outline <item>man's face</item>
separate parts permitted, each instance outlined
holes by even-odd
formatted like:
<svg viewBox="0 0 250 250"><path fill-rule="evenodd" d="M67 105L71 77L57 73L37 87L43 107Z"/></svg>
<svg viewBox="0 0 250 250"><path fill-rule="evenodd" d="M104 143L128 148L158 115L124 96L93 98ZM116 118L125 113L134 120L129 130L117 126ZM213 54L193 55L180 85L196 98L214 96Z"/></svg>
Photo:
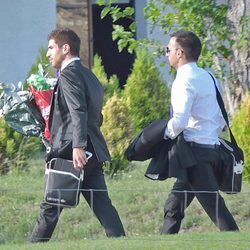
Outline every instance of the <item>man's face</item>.
<svg viewBox="0 0 250 250"><path fill-rule="evenodd" d="M65 59L66 55L64 52L64 47L63 45L60 49L53 39L50 39L48 45L47 56L52 66L57 69L60 69L62 65L62 63Z"/></svg>
<svg viewBox="0 0 250 250"><path fill-rule="evenodd" d="M169 42L166 48L166 55L168 58L170 66L174 67L176 70L176 66L177 68L179 58L178 55L179 54L178 51L180 48L180 47L176 42L176 38L174 37L172 37Z"/></svg>

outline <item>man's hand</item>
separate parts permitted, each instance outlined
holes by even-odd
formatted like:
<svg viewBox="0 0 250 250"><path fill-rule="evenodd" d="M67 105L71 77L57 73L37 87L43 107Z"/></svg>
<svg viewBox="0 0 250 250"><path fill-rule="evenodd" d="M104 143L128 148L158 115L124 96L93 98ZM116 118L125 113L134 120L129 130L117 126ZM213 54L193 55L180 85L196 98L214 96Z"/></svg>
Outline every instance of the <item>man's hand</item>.
<svg viewBox="0 0 250 250"><path fill-rule="evenodd" d="M79 170L83 169L86 164L87 164L88 160L86 156L85 151L83 148L73 148L73 160L74 168L78 170Z"/></svg>

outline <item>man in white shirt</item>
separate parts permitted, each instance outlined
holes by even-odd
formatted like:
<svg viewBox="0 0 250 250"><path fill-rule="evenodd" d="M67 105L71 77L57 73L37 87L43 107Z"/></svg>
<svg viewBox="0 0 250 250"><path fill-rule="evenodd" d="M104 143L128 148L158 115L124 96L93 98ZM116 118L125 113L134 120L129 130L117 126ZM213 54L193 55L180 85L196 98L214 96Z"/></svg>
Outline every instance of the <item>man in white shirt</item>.
<svg viewBox="0 0 250 250"><path fill-rule="evenodd" d="M218 185L213 170L218 166L219 158L219 152L218 147L220 143L218 138L221 131L225 124L216 97L216 92L213 80L207 71L197 66L197 62L201 52L201 41L193 32L182 30L172 34L166 50L170 65L177 70L177 74L172 86L171 95L171 103L173 111L173 116L169 121L165 130L165 139L174 139L183 131L184 138L189 144L198 164L187 169L188 177L189 181L187 182L177 179L169 196L166 202L164 210L164 222L162 232L164 234L169 234L178 233L180 229L182 219L184 218L184 211L190 204L195 197L196 197L210 218L219 229L225 231L235 231L239 230L237 225L233 217L225 205L224 200L219 193Z"/></svg>

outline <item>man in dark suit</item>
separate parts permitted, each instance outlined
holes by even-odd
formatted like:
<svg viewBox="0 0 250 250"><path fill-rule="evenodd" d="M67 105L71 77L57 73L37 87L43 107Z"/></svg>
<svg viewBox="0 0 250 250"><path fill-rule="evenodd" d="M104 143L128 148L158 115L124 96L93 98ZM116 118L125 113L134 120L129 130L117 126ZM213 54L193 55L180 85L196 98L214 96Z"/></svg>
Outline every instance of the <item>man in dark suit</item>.
<svg viewBox="0 0 250 250"><path fill-rule="evenodd" d="M102 110L104 90L95 75L81 64L79 56L80 44L80 39L74 31L67 29L59 29L51 32L48 37L48 48L47 55L53 67L60 70L60 75L54 90L54 95L52 100L50 116L50 128L51 136L50 141L51 147L51 151L47 156L47 161L54 157L58 157L70 160L73 160L74 168L79 169L84 169L84 179L82 189L87 190L82 192L84 197L105 230L107 237L113 237L124 236L125 234L121 221L118 214L109 197L102 168L104 162L110 161L110 155L104 138L100 130L102 123ZM35 242L48 241L51 237L59 218L62 208L42 203L41 206L40 215L30 238L31 242ZM93 156L88 160L86 156L86 150L92 152ZM93 190L91 194L89 190Z"/></svg>

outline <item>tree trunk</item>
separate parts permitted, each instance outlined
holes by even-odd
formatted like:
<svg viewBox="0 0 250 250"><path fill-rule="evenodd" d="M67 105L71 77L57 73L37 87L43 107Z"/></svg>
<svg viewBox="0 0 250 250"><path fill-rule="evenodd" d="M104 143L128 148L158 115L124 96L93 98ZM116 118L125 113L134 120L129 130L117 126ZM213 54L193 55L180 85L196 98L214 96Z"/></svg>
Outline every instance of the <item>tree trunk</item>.
<svg viewBox="0 0 250 250"><path fill-rule="evenodd" d="M235 112L244 97L244 93L248 90L250 90L250 56L249 41L250 19L249 15L250 11L250 0L229 0L228 3L229 6L228 21L229 28L232 33L232 38L235 42L232 47L232 57L229 65L232 78L231 82L232 100L231 106L233 110L230 111ZM244 24L242 18L244 17L249 19ZM245 31L245 36L244 33L244 29Z"/></svg>

